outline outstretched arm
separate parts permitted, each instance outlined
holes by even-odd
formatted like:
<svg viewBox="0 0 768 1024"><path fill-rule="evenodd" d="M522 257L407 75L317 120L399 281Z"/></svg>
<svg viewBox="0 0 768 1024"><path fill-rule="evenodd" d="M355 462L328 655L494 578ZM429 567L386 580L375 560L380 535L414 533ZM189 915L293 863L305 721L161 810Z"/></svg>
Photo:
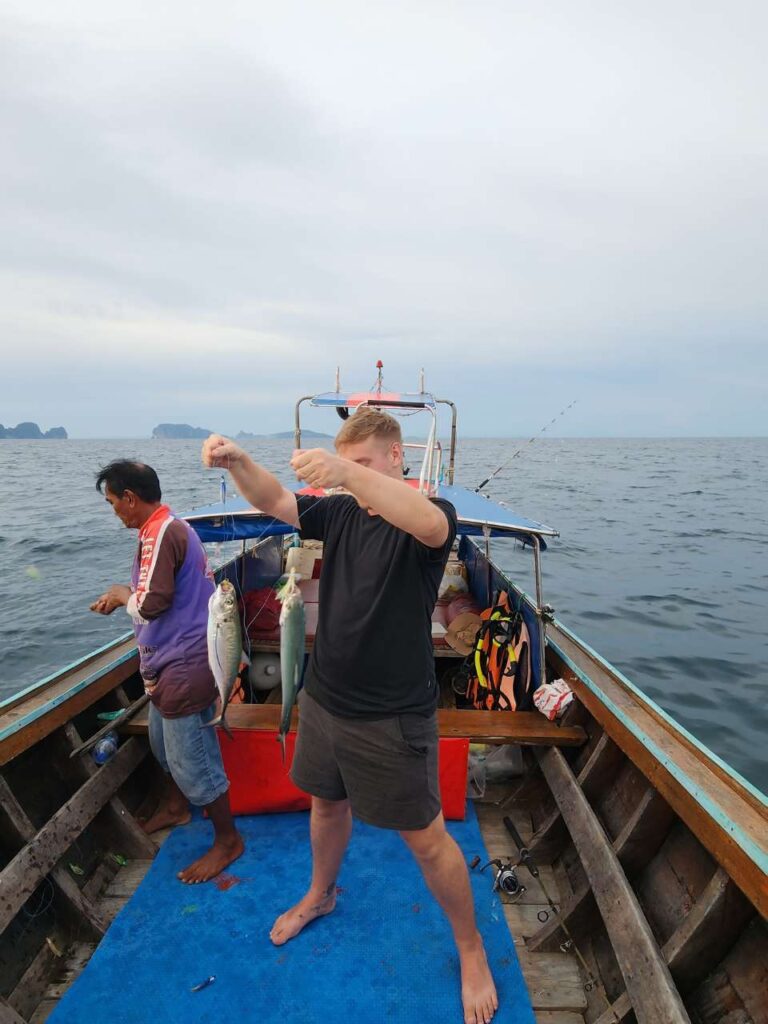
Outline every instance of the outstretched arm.
<svg viewBox="0 0 768 1024"><path fill-rule="evenodd" d="M274 475L252 460L250 456L232 441L222 436L213 434L209 436L203 444L201 456L204 465L211 468L218 467L228 469L241 494L255 507L268 514L295 527L299 526L298 508L295 495L281 484Z"/></svg>
<svg viewBox="0 0 768 1024"><path fill-rule="evenodd" d="M334 455L322 448L294 452L291 464L298 477L311 485L325 488L342 487L354 496L362 506L413 536L427 547L439 548L446 542L450 529L447 517L441 509L422 494L400 480Z"/></svg>

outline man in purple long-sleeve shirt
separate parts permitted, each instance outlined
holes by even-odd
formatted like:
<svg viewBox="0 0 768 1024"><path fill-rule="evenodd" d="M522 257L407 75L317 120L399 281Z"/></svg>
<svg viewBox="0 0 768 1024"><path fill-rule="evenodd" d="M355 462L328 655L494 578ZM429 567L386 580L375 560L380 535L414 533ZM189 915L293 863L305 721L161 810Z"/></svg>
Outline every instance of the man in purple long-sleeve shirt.
<svg viewBox="0 0 768 1024"><path fill-rule="evenodd" d="M107 465L97 476L97 490L104 486L105 497L124 526L139 530L139 544L132 571L131 586L114 585L91 606L91 610L105 615L124 605L132 620L140 654L140 672L150 699L149 733L152 750L167 774L167 791L157 812L143 824L147 832L190 821L189 803L205 808L214 826L215 838L211 849L177 876L186 883L204 882L216 876L243 852L243 841L234 826L229 803L228 786L215 729L205 727L215 714L216 686L208 663L206 634L209 599L215 588L203 546L188 524L174 516L162 500L157 474L151 467L122 459Z"/></svg>

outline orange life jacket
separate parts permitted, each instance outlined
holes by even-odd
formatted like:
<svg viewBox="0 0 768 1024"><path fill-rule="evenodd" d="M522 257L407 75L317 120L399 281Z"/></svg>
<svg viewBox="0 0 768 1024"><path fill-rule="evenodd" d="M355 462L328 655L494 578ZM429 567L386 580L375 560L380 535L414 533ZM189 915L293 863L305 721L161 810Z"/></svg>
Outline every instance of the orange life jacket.
<svg viewBox="0 0 768 1024"><path fill-rule="evenodd" d="M521 612L512 608L506 591L501 591L493 606L479 613L483 623L478 632L469 668L471 672L467 688L467 696L476 708L490 710L528 710L532 705L532 677L529 633Z"/></svg>

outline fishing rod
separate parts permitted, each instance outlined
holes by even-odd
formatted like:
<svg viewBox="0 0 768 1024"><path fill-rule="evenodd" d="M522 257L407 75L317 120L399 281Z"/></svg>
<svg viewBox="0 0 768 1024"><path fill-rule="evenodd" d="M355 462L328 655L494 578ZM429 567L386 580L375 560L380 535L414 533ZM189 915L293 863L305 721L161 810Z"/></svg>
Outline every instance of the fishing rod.
<svg viewBox="0 0 768 1024"><path fill-rule="evenodd" d="M523 445L507 460L501 465L474 489L475 493L480 492L498 473L512 462L524 449L526 445ZM538 432L528 440L527 445L533 444L532 443L561 417L576 403L577 399L576 398Z"/></svg>

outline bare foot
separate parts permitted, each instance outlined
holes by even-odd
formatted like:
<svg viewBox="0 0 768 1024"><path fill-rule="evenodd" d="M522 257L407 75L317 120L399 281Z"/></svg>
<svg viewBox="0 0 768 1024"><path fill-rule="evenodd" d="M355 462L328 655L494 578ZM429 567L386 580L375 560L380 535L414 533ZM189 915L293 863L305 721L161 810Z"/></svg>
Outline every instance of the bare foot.
<svg viewBox="0 0 768 1024"><path fill-rule="evenodd" d="M175 808L161 805L148 819L139 819L140 826L146 834L151 834L162 829L187 824L191 819L191 814L189 807Z"/></svg>
<svg viewBox="0 0 768 1024"><path fill-rule="evenodd" d="M178 873L177 877L183 882L189 884L196 884L209 881L221 873L227 866L240 857L244 850L244 843L239 833L235 832L233 839L222 841L217 839L210 850L200 858Z"/></svg>
<svg viewBox="0 0 768 1024"><path fill-rule="evenodd" d="M281 946L299 934L304 927L319 917L324 916L332 912L336 904L336 885L335 881L319 897L309 891L300 902L277 918L270 933L270 938L274 945Z"/></svg>
<svg viewBox="0 0 768 1024"><path fill-rule="evenodd" d="M464 1024L489 1024L498 1006L498 999L492 976L487 961L482 941L478 935L476 945L459 952L461 967L462 991L462 999L464 1010Z"/></svg>

